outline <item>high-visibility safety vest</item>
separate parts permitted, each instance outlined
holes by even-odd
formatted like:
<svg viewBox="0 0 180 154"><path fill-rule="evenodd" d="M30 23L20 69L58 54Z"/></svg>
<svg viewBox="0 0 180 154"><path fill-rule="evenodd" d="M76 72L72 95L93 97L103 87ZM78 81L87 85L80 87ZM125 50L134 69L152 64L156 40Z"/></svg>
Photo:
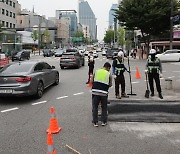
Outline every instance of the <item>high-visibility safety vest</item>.
<svg viewBox="0 0 180 154"><path fill-rule="evenodd" d="M160 69L160 62L159 58L155 57L155 60L153 61L152 62L151 57L149 57L148 60L148 72L151 73L159 73Z"/></svg>
<svg viewBox="0 0 180 154"><path fill-rule="evenodd" d="M102 93L104 94L108 94L109 84L109 80L110 74L107 70L103 69L100 69L96 71L94 76L94 80L92 90L92 92Z"/></svg>
<svg viewBox="0 0 180 154"><path fill-rule="evenodd" d="M115 75L117 75L117 76L121 74L121 71L125 70L124 69L124 60L123 60L120 62L117 58L116 60L117 64L115 68Z"/></svg>

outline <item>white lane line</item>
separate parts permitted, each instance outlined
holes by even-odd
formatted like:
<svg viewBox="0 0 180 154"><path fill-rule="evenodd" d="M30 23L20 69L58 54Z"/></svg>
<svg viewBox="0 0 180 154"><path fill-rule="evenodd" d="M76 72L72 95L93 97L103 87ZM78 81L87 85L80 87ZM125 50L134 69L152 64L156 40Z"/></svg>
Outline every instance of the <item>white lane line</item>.
<svg viewBox="0 0 180 154"><path fill-rule="evenodd" d="M80 92L80 93L73 94L74 96L84 94L84 92Z"/></svg>
<svg viewBox="0 0 180 154"><path fill-rule="evenodd" d="M17 108L6 109L8 110L2 110L1 113L7 112L19 109L20 108L15 107Z"/></svg>
<svg viewBox="0 0 180 154"><path fill-rule="evenodd" d="M40 102L34 103L31 105L36 105L46 103L48 101L42 101Z"/></svg>
<svg viewBox="0 0 180 154"><path fill-rule="evenodd" d="M67 98L69 96L62 96L57 98L55 98L59 100L60 99Z"/></svg>
<svg viewBox="0 0 180 154"><path fill-rule="evenodd" d="M172 72L179 73L180 71L174 71Z"/></svg>
<svg viewBox="0 0 180 154"><path fill-rule="evenodd" d="M174 78L176 76L170 76L172 77L167 77L170 78Z"/></svg>
<svg viewBox="0 0 180 154"><path fill-rule="evenodd" d="M141 83L139 82L132 82L132 84Z"/></svg>

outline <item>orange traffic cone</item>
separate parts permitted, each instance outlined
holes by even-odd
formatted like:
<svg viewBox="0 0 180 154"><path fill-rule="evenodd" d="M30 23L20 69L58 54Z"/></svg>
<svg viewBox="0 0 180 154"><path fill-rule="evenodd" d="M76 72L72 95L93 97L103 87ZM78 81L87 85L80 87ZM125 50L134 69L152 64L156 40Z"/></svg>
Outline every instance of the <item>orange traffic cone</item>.
<svg viewBox="0 0 180 154"><path fill-rule="evenodd" d="M47 140L47 154L56 154L56 151L53 145L53 141L52 134L50 133L48 133Z"/></svg>
<svg viewBox="0 0 180 154"><path fill-rule="evenodd" d="M91 89L93 85L92 80L93 74L91 72L90 76L90 80L88 86L89 87L91 87Z"/></svg>
<svg viewBox="0 0 180 154"><path fill-rule="evenodd" d="M136 79L140 79L141 78L138 67L136 65Z"/></svg>
<svg viewBox="0 0 180 154"><path fill-rule="evenodd" d="M47 133L51 133L54 134L59 133L62 128L58 126L58 122L56 118L55 111L53 107L51 107L50 110L51 117L49 127L49 129L47 129Z"/></svg>

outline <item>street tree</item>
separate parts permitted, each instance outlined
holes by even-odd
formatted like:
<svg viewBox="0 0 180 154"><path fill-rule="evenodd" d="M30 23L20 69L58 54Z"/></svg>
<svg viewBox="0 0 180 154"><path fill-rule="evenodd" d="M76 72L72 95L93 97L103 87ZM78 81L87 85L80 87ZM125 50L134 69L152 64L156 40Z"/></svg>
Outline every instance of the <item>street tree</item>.
<svg viewBox="0 0 180 154"><path fill-rule="evenodd" d="M104 42L110 44L114 41L114 30L107 30L104 37Z"/></svg>
<svg viewBox="0 0 180 154"><path fill-rule="evenodd" d="M38 33L37 30L34 30L31 34L31 36L34 42L34 49L35 47L35 43L38 39L39 35L38 37Z"/></svg>
<svg viewBox="0 0 180 154"><path fill-rule="evenodd" d="M43 32L44 38L44 43L49 43L50 41L50 34L48 29L47 29Z"/></svg>
<svg viewBox="0 0 180 154"><path fill-rule="evenodd" d="M125 38L125 29L123 27L119 27L121 28L118 28L117 35L117 39L118 43L121 47L122 49L125 44L126 43Z"/></svg>
<svg viewBox="0 0 180 154"><path fill-rule="evenodd" d="M159 36L170 29L171 5L171 0L122 0L119 6L119 7L115 12L115 17L120 21L121 25L125 26L126 29L133 30L137 30L135 29L141 30L142 36L148 50L149 52L149 43L152 36L158 37ZM173 15L175 15L178 13L179 3L175 0L173 0L173 11L174 9Z"/></svg>
<svg viewBox="0 0 180 154"><path fill-rule="evenodd" d="M77 31L74 36L77 37L84 37L84 33L81 31Z"/></svg>

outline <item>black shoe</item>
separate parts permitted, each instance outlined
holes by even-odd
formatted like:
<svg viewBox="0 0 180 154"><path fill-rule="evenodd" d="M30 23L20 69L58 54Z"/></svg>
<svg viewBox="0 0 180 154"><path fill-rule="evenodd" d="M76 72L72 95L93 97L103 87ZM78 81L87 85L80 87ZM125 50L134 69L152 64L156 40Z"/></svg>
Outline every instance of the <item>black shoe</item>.
<svg viewBox="0 0 180 154"><path fill-rule="evenodd" d="M161 99L163 99L163 97L161 93L159 95L160 100Z"/></svg>
<svg viewBox="0 0 180 154"><path fill-rule="evenodd" d="M151 97L155 96L154 95L154 93L151 93Z"/></svg>
<svg viewBox="0 0 180 154"><path fill-rule="evenodd" d="M101 124L102 126L106 126L107 124L107 122L102 122Z"/></svg>
<svg viewBox="0 0 180 154"><path fill-rule="evenodd" d="M88 84L89 84L89 80L88 82L85 83Z"/></svg>
<svg viewBox="0 0 180 154"><path fill-rule="evenodd" d="M94 123L94 127L98 127L98 123Z"/></svg>

